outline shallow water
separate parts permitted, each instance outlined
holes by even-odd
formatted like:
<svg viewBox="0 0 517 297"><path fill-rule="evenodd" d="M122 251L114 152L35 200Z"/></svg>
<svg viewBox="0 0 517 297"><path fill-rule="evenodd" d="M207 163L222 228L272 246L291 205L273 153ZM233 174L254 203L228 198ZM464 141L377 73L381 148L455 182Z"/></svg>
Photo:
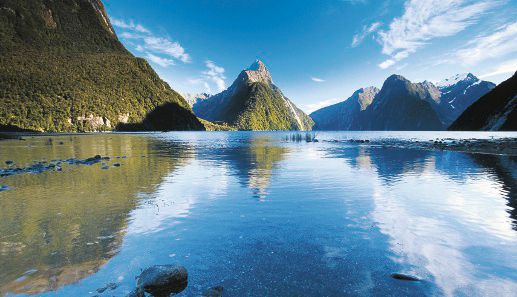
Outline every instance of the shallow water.
<svg viewBox="0 0 517 297"><path fill-rule="evenodd" d="M413 139L517 137L517 133L409 133L363 132L318 133L319 143L295 143L282 140L289 132L233 132L193 133L179 132L150 134L110 134L77 136L25 137L25 141L15 140L0 141L0 168L8 160L21 167L40 161L109 156L111 160L91 165L62 164L62 171L17 174L0 179L0 184L9 187L0 193L0 295L87 296L123 296L134 288L136 276L146 267L157 264L179 263L189 270L189 287L179 296L198 296L208 287L222 285L226 296L511 296L517 292L517 162L516 157L373 146L365 144L328 142L324 140L365 139ZM410 282L391 278L392 272L417 276L422 281ZM104 287L113 282L118 287L99 293L95 290Z"/></svg>

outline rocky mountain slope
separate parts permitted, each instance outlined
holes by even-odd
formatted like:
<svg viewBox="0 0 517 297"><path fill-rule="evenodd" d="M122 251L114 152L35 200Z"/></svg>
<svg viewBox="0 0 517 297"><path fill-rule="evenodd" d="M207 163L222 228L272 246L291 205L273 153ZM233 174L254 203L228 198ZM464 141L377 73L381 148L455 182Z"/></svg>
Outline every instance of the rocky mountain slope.
<svg viewBox="0 0 517 297"><path fill-rule="evenodd" d="M443 124L447 127L453 122L470 106L480 98L494 88L496 85L491 82L481 80L469 72L468 74L459 74L455 76L437 83L436 86L440 93L439 99L436 105L433 106L438 113Z"/></svg>
<svg viewBox="0 0 517 297"><path fill-rule="evenodd" d="M242 71L230 87L226 90L194 105L193 109L196 115L201 118L209 121L226 123L235 127L241 130L311 130L314 121L298 108L287 98L286 98L278 87L274 85L271 75L264 64L260 61L256 61L247 69Z"/></svg>
<svg viewBox="0 0 517 297"><path fill-rule="evenodd" d="M392 75L384 82L383 86L372 102L362 115L359 124L359 130L380 130L411 131L434 130L443 130L443 126L437 114L434 110L429 102L433 95L421 84L417 84L413 83L401 76L397 75Z"/></svg>
<svg viewBox="0 0 517 297"><path fill-rule="evenodd" d="M517 71L512 77L498 85L488 93L482 97L469 107L461 115L449 128L449 130L460 131L517 131Z"/></svg>
<svg viewBox="0 0 517 297"><path fill-rule="evenodd" d="M357 130L359 127L359 121L362 114L371 103L380 90L375 87L370 87L366 88L362 88L353 93L353 95L344 101L318 110L310 114L310 117L315 121L314 130Z"/></svg>
<svg viewBox="0 0 517 297"><path fill-rule="evenodd" d="M146 61L132 56L119 41L100 0L1 0L0 5L0 87L0 129L26 129L40 131L81 131L110 130L122 123L142 123L150 112L165 104L171 113L166 115L171 126L162 128L173 130L205 129L193 114L187 102L158 77ZM152 120L140 128L153 130Z"/></svg>

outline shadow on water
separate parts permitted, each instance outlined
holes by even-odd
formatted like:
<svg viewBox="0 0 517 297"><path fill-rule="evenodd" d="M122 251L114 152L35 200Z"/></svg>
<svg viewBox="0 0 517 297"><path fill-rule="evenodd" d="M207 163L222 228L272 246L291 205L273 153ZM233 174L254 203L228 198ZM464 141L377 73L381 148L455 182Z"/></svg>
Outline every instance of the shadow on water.
<svg viewBox="0 0 517 297"><path fill-rule="evenodd" d="M503 188L503 194L507 197L508 212L513 220L513 229L517 231L517 156L508 156L486 155L475 154L470 156L475 162L485 168L489 174L493 175L495 179L499 180Z"/></svg>
<svg viewBox="0 0 517 297"><path fill-rule="evenodd" d="M72 157L84 158L98 154L112 157L107 163L90 166L63 166L63 172L52 171L39 174L21 174L0 180L0 182L8 184L11 190L0 193L0 293L34 294L57 289L65 285L74 283L96 272L119 251L128 221L129 214L137 204L139 193L152 193L163 178L183 162L184 148L176 145L173 157L156 156L154 152L159 151L164 144L154 138L135 136L105 135L104 136L56 137L50 145L45 137L32 137L23 142L13 141L2 145L0 160L8 158L19 165L32 163L31 157L36 156L48 160ZM104 171L100 166L110 166ZM121 167L112 167L118 162Z"/></svg>

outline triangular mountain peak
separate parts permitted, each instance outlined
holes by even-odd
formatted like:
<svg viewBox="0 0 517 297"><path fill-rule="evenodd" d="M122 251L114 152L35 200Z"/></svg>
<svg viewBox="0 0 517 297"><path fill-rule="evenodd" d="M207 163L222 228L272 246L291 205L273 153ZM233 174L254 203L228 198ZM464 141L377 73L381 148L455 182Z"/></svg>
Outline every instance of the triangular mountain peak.
<svg viewBox="0 0 517 297"><path fill-rule="evenodd" d="M256 60L255 62L251 64L249 68L243 71L246 73L248 79L252 82L260 82L268 84L273 84L272 78L267 68L263 62L259 60Z"/></svg>

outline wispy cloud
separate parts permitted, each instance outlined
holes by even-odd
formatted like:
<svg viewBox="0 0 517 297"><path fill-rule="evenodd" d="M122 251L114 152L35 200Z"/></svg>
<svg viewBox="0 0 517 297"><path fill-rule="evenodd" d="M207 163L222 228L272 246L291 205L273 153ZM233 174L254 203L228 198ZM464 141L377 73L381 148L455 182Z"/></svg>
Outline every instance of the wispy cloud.
<svg viewBox="0 0 517 297"><path fill-rule="evenodd" d="M205 89L206 93L212 93L212 89L210 86L209 81L215 84L217 88L216 92L220 92L226 89L225 79L226 79L224 74L225 70L223 67L219 66L214 62L210 60L205 61L206 70L202 71L202 76L198 78L191 79L188 81L192 84L202 84Z"/></svg>
<svg viewBox="0 0 517 297"><path fill-rule="evenodd" d="M210 94L212 93L212 92L211 88L209 84L205 79L199 78L193 78L188 80L190 84L196 85L200 84L204 87L204 91Z"/></svg>
<svg viewBox="0 0 517 297"><path fill-rule="evenodd" d="M479 18L485 12L499 3L497 0L407 0L404 7L404 12L402 16L394 19L391 23L388 30L378 32L382 46L382 53L391 57L379 64L380 68L385 69L408 57L433 39L443 37L452 36L462 31L477 22Z"/></svg>
<svg viewBox="0 0 517 297"><path fill-rule="evenodd" d="M362 31L354 36L352 42L351 47L356 47L360 44L361 44L364 39L371 34L372 34L381 26L381 22L375 22L368 26L368 25L363 26Z"/></svg>
<svg viewBox="0 0 517 297"><path fill-rule="evenodd" d="M512 53L517 52L517 21L498 28L496 31L486 35L481 35L466 44L465 48L459 49L455 54L453 59L467 65L472 65L491 58L503 57Z"/></svg>
<svg viewBox="0 0 517 297"><path fill-rule="evenodd" d="M517 70L517 59L513 59L513 60L506 61L490 71L491 72L489 72L479 76L483 79L487 78L505 74L513 75Z"/></svg>
<svg viewBox="0 0 517 297"><path fill-rule="evenodd" d="M146 58L152 62L165 68L175 64L173 60L171 59L163 58L150 53L147 53Z"/></svg>
<svg viewBox="0 0 517 297"><path fill-rule="evenodd" d="M175 60L185 63L190 63L191 59L189 54L185 50L179 43L171 40L169 38L157 36L141 24L137 24L132 21L127 21L116 19L112 19L112 23L114 26L124 30L120 35L123 39L135 41L135 48L138 52L142 52L149 61L162 67L168 67L175 64Z"/></svg>
<svg viewBox="0 0 517 297"><path fill-rule="evenodd" d="M325 82L325 80L317 77L311 77L311 80L315 82L322 83L320 82Z"/></svg>
<svg viewBox="0 0 517 297"><path fill-rule="evenodd" d="M225 70L224 68L217 65L212 61L208 59L205 63L207 70L203 72L203 75L208 79L212 81L217 85L218 91L222 91L226 88L225 84L225 80L226 78L224 74Z"/></svg>
<svg viewBox="0 0 517 297"><path fill-rule="evenodd" d="M135 24L132 20L128 22L125 21L120 19L112 18L111 19L111 23L115 26L122 29L126 29L142 33L150 33L150 31L142 25L140 24Z"/></svg>
<svg viewBox="0 0 517 297"><path fill-rule="evenodd" d="M314 103L303 105L302 104L302 109L308 114L309 114L324 107L331 106L329 105L335 104L343 100L336 98L332 98L330 99L324 100Z"/></svg>

